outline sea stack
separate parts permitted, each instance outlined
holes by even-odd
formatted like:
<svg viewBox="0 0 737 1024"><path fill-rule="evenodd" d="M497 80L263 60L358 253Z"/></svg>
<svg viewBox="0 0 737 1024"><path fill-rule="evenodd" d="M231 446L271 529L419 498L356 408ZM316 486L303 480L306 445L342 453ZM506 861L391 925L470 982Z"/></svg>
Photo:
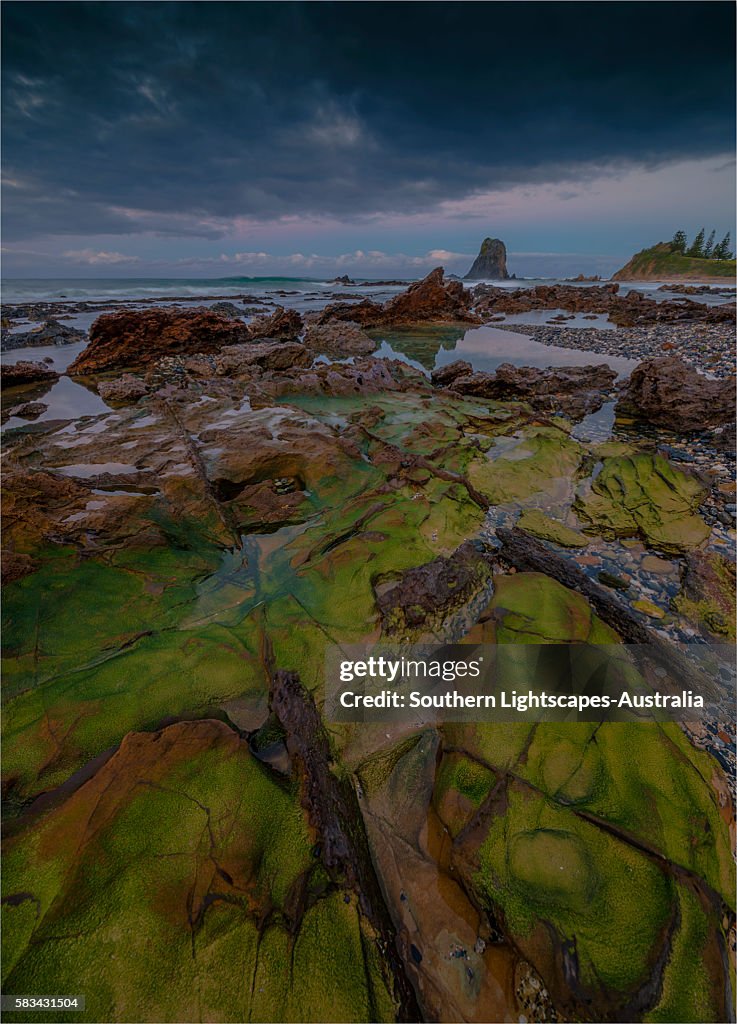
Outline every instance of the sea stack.
<svg viewBox="0 0 737 1024"><path fill-rule="evenodd" d="M506 266L506 247L500 239L487 237L483 241L478 255L469 271L465 276L465 280L477 280L481 279L500 280L510 279Z"/></svg>

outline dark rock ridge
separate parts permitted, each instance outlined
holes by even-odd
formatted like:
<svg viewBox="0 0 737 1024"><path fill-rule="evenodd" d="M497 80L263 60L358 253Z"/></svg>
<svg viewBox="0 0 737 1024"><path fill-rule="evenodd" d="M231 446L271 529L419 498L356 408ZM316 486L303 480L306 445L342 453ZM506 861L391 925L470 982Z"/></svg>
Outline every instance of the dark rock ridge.
<svg viewBox="0 0 737 1024"><path fill-rule="evenodd" d="M333 770L334 757L328 735L312 697L305 689L297 673L278 669L273 677L270 693L270 706L284 731L287 751L300 788L301 802L320 839L319 856L328 873L338 881L354 890L362 910L374 930L377 945L386 957L392 978L392 990L398 1005L397 1020L404 1021L420 1020L420 1011L398 947L397 934L375 869L355 788L347 774Z"/></svg>
<svg viewBox="0 0 737 1024"><path fill-rule="evenodd" d="M506 264L506 247L500 239L487 237L483 241L478 255L469 271L465 276L465 280L478 280L482 279L501 280L509 279Z"/></svg>
<svg viewBox="0 0 737 1024"><path fill-rule="evenodd" d="M15 363L4 366L0 378L1 385L3 390L7 388L42 383L50 383L58 379L59 374L41 362L22 360Z"/></svg>
<svg viewBox="0 0 737 1024"><path fill-rule="evenodd" d="M0 346L1 351L7 351L19 348L54 345L58 346L80 342L86 338L85 332L60 323L56 320L50 319L40 328L22 332L3 331Z"/></svg>
<svg viewBox="0 0 737 1024"><path fill-rule="evenodd" d="M571 285L540 285L529 289L509 290L483 284L474 289L475 309L479 314L516 314L541 309L561 309L574 313L592 313L607 314L610 320L619 326L629 327L647 323L687 321L718 323L735 321L735 305L730 303L716 306L709 306L686 299L658 302L635 289L621 296L617 282L582 288Z"/></svg>
<svg viewBox="0 0 737 1024"><path fill-rule="evenodd" d="M734 417L734 380L712 380L700 374L673 354L645 360L635 368L617 405L617 412L677 431L696 431L729 423Z"/></svg>
<svg viewBox="0 0 737 1024"><path fill-rule="evenodd" d="M481 371L473 372L467 362L460 360L432 372L431 378L434 386L450 388L458 393L496 400L523 400L537 410L552 413L559 412L576 420L601 407L607 392L611 389L618 374L605 364L551 368L517 367L510 364L501 364L493 374Z"/></svg>

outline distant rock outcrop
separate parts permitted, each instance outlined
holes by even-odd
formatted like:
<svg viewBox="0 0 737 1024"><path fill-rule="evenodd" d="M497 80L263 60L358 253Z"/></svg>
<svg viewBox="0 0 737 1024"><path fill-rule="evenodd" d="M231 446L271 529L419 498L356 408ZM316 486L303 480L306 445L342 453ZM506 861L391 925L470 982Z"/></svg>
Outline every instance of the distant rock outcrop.
<svg viewBox="0 0 737 1024"><path fill-rule="evenodd" d="M508 280L509 276L506 266L506 247L500 239L487 237L483 241L478 255L469 271L465 276L466 280L488 279L493 280Z"/></svg>

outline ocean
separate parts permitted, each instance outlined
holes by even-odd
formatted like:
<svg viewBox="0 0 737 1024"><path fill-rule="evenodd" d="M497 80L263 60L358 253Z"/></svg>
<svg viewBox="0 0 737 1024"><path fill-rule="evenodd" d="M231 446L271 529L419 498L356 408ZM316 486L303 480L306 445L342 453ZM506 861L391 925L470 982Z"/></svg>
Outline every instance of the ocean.
<svg viewBox="0 0 737 1024"><path fill-rule="evenodd" d="M230 277L217 279L207 278L42 278L2 279L2 300L8 303L62 299L74 300L145 299L154 296L161 297L253 294L258 295L277 290L308 292L332 290L341 287L325 280L277 277Z"/></svg>

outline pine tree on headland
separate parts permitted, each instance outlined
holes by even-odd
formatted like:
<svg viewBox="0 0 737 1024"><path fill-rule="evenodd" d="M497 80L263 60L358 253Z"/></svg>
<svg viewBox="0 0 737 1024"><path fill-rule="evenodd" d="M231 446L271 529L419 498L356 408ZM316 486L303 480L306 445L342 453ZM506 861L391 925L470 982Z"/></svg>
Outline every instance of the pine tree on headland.
<svg viewBox="0 0 737 1024"><path fill-rule="evenodd" d="M734 259L734 255L730 249L730 241L731 239L730 232L727 233L720 243L715 248L713 254L713 259L724 260Z"/></svg>
<svg viewBox="0 0 737 1024"><path fill-rule="evenodd" d="M688 250L686 255L693 258L703 258L703 252L705 232L703 227L696 236L691 246Z"/></svg>
<svg viewBox="0 0 737 1024"><path fill-rule="evenodd" d="M714 254L715 230L712 230L705 245L703 255L704 259L709 259L713 258Z"/></svg>
<svg viewBox="0 0 737 1024"><path fill-rule="evenodd" d="M685 254L687 242L687 237L684 231L677 230L670 244L672 252L683 255Z"/></svg>

